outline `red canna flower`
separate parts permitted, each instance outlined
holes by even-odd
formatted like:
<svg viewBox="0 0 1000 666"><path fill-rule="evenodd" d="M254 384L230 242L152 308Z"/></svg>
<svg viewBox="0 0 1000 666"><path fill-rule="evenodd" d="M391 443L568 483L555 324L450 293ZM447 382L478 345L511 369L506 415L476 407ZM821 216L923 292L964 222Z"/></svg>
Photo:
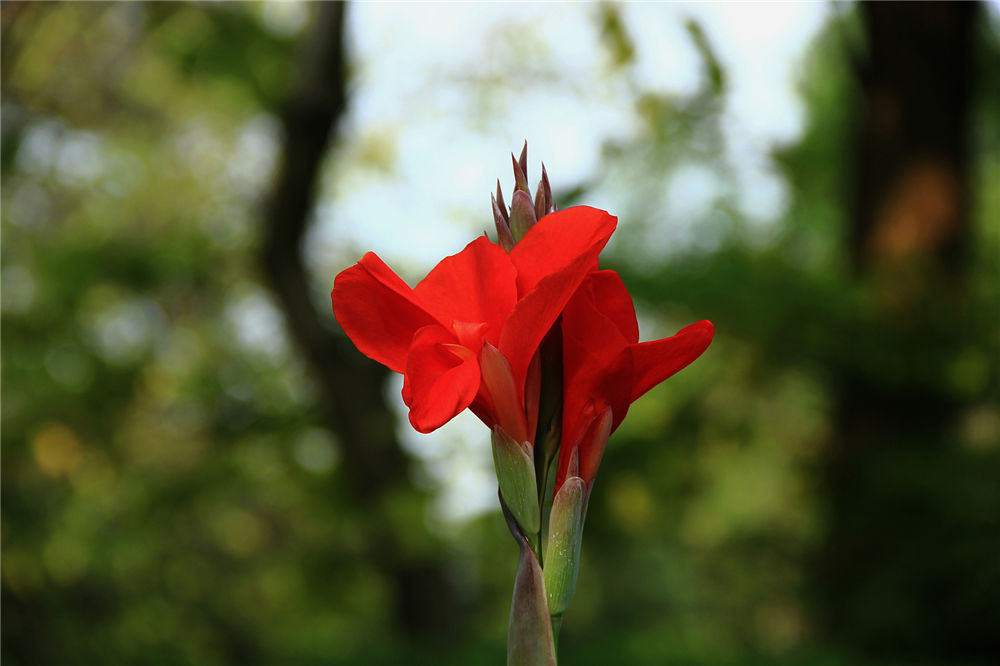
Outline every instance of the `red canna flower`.
<svg viewBox="0 0 1000 666"><path fill-rule="evenodd" d="M622 422L631 403L655 386L696 360L709 347L715 329L710 321L700 321L663 340L638 343L638 328L632 300L619 275L610 269L591 272L564 309L562 318L564 381L562 438L555 487L557 491L568 476L579 476L590 485L593 481L609 436Z"/></svg>
<svg viewBox="0 0 1000 666"><path fill-rule="evenodd" d="M542 340L588 275L597 270L597 256L615 229L617 218L595 208L575 207L543 216L508 252L485 237L477 238L459 253L446 258L412 289L372 252L337 276L331 296L336 319L361 352L404 376L403 399L408 406L410 423L420 432L432 432L469 406L489 427L499 425L520 443L534 439L533 419L537 414L537 390L525 390L530 365Z"/></svg>
<svg viewBox="0 0 1000 666"><path fill-rule="evenodd" d="M497 230L497 244L482 236L440 263L412 289L372 252L337 276L331 296L336 319L361 352L404 376L402 396L409 409L409 421L419 432L431 432L468 407L493 430L491 439L502 508L520 551L508 636L508 663L555 664L555 629L572 598L578 576L580 549L587 501L608 437L621 423L634 400L702 355L715 332L710 321L701 321L664 340L640 343L633 302L617 273L598 269L598 256L615 229L617 219L603 211L583 206L556 212L545 167L533 201L527 186L527 144L518 159L511 155L516 185L508 212L499 185L491 203ZM559 452L554 495L544 522L544 490L556 448ZM547 521L548 539L540 532Z"/></svg>

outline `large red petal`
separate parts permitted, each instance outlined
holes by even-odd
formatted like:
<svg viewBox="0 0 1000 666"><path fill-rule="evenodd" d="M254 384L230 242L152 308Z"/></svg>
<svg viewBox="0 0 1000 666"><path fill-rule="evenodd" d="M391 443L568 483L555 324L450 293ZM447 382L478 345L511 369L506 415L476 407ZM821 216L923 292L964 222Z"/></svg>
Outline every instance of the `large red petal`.
<svg viewBox="0 0 1000 666"><path fill-rule="evenodd" d="M516 273L506 252L499 246L484 237L480 237L470 243L460 253L444 258L413 290L425 308L444 324L449 325L454 321L479 323L484 321L487 325L486 337L496 344L503 321L509 316L517 300Z"/></svg>
<svg viewBox="0 0 1000 666"><path fill-rule="evenodd" d="M511 251L510 257L518 272L518 289L521 297L501 333L499 349L510 362L515 381L522 393L529 364L540 343L560 314L573 294L590 272L596 269L598 256L614 229L617 219L603 211L587 207L575 207L547 215L539 221Z"/></svg>
<svg viewBox="0 0 1000 666"><path fill-rule="evenodd" d="M638 343L639 333L633 301L619 275L614 270L602 270L591 273L588 277L588 285L593 295L595 304L599 310L614 322L626 340L630 343Z"/></svg>
<svg viewBox="0 0 1000 666"><path fill-rule="evenodd" d="M596 469L596 463L590 459L600 455L600 451L589 451L583 442L574 441L586 432L588 420L594 418L595 412L610 406L613 418L611 429L616 428L625 416L630 402L632 382L632 358L629 352L630 344L615 322L600 309L592 282L589 278L565 307L562 318L564 378L563 422L559 469L564 470L574 445L581 444L579 455L581 469Z"/></svg>
<svg viewBox="0 0 1000 666"><path fill-rule="evenodd" d="M480 374L478 360L474 353L458 344L454 334L437 324L421 328L415 335L407 361L403 397L410 408L409 419L415 429L423 433L431 432L450 420L472 403L480 387Z"/></svg>
<svg viewBox="0 0 1000 666"><path fill-rule="evenodd" d="M511 250L509 257L517 271L518 294L525 295L547 276L559 272L582 256L590 256L594 259L591 268L597 269L596 257L616 228L617 218L601 210L585 206L577 206L552 213L539 220Z"/></svg>
<svg viewBox="0 0 1000 666"><path fill-rule="evenodd" d="M630 400L635 400L652 388L688 365L700 356L708 347L714 335L714 326L710 321L704 320L686 327L670 338L631 345L630 349L634 367L634 374Z"/></svg>
<svg viewBox="0 0 1000 666"><path fill-rule="evenodd" d="M404 372L407 355L414 333L420 328L437 321L424 307L411 288L401 279L374 253L369 252L355 265L341 272L336 278L331 296L334 314L339 324L361 352L397 372Z"/></svg>

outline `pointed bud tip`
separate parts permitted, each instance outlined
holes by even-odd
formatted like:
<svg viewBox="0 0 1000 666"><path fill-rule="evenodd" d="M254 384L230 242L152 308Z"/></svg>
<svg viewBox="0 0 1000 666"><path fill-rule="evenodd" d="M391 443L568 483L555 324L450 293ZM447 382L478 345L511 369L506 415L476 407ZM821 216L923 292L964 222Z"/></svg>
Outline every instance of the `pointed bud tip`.
<svg viewBox="0 0 1000 666"><path fill-rule="evenodd" d="M515 183L515 189L522 191L530 195L525 169L521 165L516 157L511 152L512 164L512 168L514 173ZM512 208L513 206L513 198L512 200Z"/></svg>
<svg viewBox="0 0 1000 666"><path fill-rule="evenodd" d="M497 182L496 201L500 210L505 221L509 221L509 216L505 204L501 187L500 181L498 178Z"/></svg>
<svg viewBox="0 0 1000 666"><path fill-rule="evenodd" d="M553 196L549 180L545 166L543 161L542 166L542 176L541 181L545 195L545 203L547 212L552 212L555 208Z"/></svg>

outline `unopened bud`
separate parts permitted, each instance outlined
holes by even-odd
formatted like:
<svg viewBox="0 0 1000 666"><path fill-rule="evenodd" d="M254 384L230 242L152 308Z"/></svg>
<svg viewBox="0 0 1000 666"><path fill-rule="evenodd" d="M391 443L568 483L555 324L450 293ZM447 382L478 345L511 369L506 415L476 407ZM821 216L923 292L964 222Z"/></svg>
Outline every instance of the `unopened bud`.
<svg viewBox="0 0 1000 666"><path fill-rule="evenodd" d="M534 211L536 219L541 219L547 213L545 196L544 191L544 187L542 181L539 181L534 200Z"/></svg>
<svg viewBox="0 0 1000 666"><path fill-rule="evenodd" d="M535 224L537 220L530 195L519 189L514 192L511 204L510 219L511 232L515 241L520 241L530 228Z"/></svg>
<svg viewBox="0 0 1000 666"><path fill-rule="evenodd" d="M491 437L494 463L502 497L509 510L526 535L536 535L540 528L540 517L532 446L529 442L519 443L504 432L499 426L495 426Z"/></svg>
<svg viewBox="0 0 1000 666"><path fill-rule="evenodd" d="M558 617L568 608L573 596L578 576L585 504L587 497L586 485L582 478L574 476L566 479L553 501L549 518L548 537L544 558L544 568L543 573L550 614Z"/></svg>
<svg viewBox="0 0 1000 666"><path fill-rule="evenodd" d="M509 622L507 646L507 666L556 666L553 630L543 582L543 574L537 558L524 537L519 536L520 557L514 585Z"/></svg>
<svg viewBox="0 0 1000 666"><path fill-rule="evenodd" d="M502 203L498 203L491 193L491 201L495 224L497 231L497 242L508 254L512 249L514 245L514 240L507 222L505 210L501 210Z"/></svg>

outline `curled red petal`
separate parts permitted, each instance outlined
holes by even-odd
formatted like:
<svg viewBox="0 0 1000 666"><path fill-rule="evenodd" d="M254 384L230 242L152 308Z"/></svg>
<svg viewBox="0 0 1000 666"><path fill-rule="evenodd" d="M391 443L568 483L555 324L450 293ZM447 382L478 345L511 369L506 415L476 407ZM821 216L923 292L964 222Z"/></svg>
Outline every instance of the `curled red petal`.
<svg viewBox="0 0 1000 666"><path fill-rule="evenodd" d="M459 344L453 333L438 325L431 325L422 328L415 334L407 361L403 395L405 403L410 407L409 420L415 429L423 433L431 432L450 420L473 402L480 387L480 374L478 360L474 353Z"/></svg>
<svg viewBox="0 0 1000 666"><path fill-rule="evenodd" d="M397 372L404 372L409 348L415 332L422 327L438 321L424 308L419 298L407 284L400 278L374 253L369 252L356 264L343 271L336 277L331 296L334 314L341 327L362 353Z"/></svg>
<svg viewBox="0 0 1000 666"><path fill-rule="evenodd" d="M511 250L509 257L517 272L518 293L523 296L529 292L545 277L561 271L582 256L592 257L593 262L590 268L597 269L597 256L616 228L617 218L602 210L585 206L576 206L549 214L539 220Z"/></svg>
<svg viewBox="0 0 1000 666"><path fill-rule="evenodd" d="M714 335L714 326L710 321L704 320L686 327L673 336L665 339L635 344L630 347L634 370L630 400L634 401L658 384L693 362L707 349Z"/></svg>
<svg viewBox="0 0 1000 666"><path fill-rule="evenodd" d="M563 442L556 472L554 488L557 493L565 480L571 476L579 476L589 484L593 483L608 440L613 429L614 416L611 407L606 404L598 407L594 400L590 400L579 414L574 433Z"/></svg>
<svg viewBox="0 0 1000 666"><path fill-rule="evenodd" d="M423 306L443 324L451 325L453 321L470 322L485 322L487 326L487 337L497 342L502 323L512 311L517 299L516 272L507 254L501 247L484 237L480 237L470 243L460 252L443 259L413 290Z"/></svg>
<svg viewBox="0 0 1000 666"><path fill-rule="evenodd" d="M534 439L529 433L524 406L521 394L514 382L509 363L496 347L484 341L480 358L481 375L495 410L495 423L499 424L506 434L521 443Z"/></svg>

